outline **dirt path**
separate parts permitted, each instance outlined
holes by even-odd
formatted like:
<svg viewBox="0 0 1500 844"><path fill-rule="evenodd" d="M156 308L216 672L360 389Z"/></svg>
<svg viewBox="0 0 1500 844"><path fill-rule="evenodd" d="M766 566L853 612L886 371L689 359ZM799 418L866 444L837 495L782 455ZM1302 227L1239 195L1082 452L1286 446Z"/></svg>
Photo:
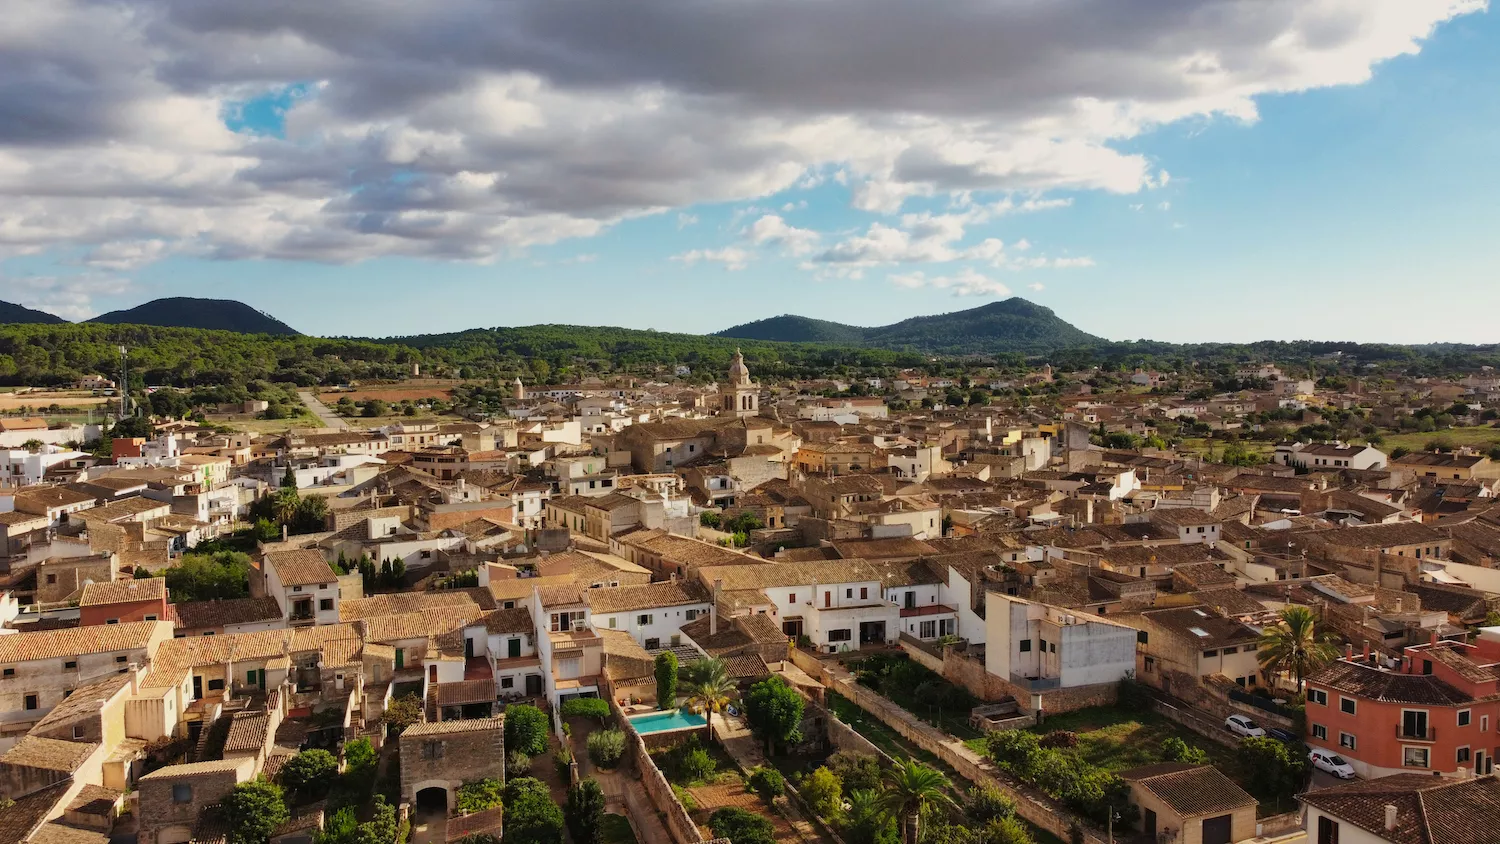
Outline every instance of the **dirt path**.
<svg viewBox="0 0 1500 844"><path fill-rule="evenodd" d="M340 430L346 430L350 428L347 422L339 416L325 404L318 399L316 395L308 391L299 391L298 396L305 406L309 409L321 420L325 427Z"/></svg>

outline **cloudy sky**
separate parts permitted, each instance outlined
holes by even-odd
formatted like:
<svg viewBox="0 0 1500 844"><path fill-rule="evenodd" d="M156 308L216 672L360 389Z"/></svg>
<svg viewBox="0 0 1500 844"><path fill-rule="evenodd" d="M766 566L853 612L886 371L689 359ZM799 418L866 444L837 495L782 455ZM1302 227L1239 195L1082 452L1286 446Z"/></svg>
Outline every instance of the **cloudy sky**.
<svg viewBox="0 0 1500 844"><path fill-rule="evenodd" d="M872 325L1022 295L1103 337L1174 340L1326 339L1495 342L1499 302L1496 193L1500 188L1500 23L1481 0L715 0L681 4L655 0L318 0L9 0L0 38L0 297L77 319L167 294L239 298L311 334L391 335L556 321L704 332L786 312Z"/></svg>

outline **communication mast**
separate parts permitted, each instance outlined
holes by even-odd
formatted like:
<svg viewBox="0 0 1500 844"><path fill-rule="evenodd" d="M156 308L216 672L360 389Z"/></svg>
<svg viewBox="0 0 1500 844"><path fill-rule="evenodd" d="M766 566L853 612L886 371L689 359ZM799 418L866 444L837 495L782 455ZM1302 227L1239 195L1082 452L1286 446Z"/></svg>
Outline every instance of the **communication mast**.
<svg viewBox="0 0 1500 844"><path fill-rule="evenodd" d="M125 345L119 345L119 350L121 363L120 378L120 419L129 418L130 412L130 407L128 373L128 351Z"/></svg>

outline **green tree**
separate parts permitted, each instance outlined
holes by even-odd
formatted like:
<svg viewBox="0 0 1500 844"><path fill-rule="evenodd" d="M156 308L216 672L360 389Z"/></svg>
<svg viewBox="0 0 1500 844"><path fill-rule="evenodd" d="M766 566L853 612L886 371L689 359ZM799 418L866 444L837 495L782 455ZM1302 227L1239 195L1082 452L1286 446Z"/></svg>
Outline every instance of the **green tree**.
<svg viewBox="0 0 1500 844"><path fill-rule="evenodd" d="M1192 764L1208 764L1211 760L1206 751L1188 744L1180 738L1174 736L1166 739L1162 744L1162 757L1164 761L1181 762Z"/></svg>
<svg viewBox="0 0 1500 844"><path fill-rule="evenodd" d="M754 768L747 780L747 784L750 789L769 802L783 795L785 791L785 781L781 773L774 768L766 766Z"/></svg>
<svg viewBox="0 0 1500 844"><path fill-rule="evenodd" d="M569 789L564 812L567 827L573 844L600 844L605 803L605 797L599 784L594 779L585 779Z"/></svg>
<svg viewBox="0 0 1500 844"><path fill-rule="evenodd" d="M728 705L735 689L735 682L729 678L725 664L720 658L711 658L698 661L692 667L692 680L688 687L688 698L691 706L704 712L708 722L709 732L711 739L714 732L713 722L714 714L720 712Z"/></svg>
<svg viewBox="0 0 1500 844"><path fill-rule="evenodd" d="M1336 658L1337 651L1327 635L1318 631L1315 615L1309 607L1294 604L1283 607L1276 623L1264 629L1259 640L1257 658L1263 670L1294 675L1298 693L1302 692L1306 676Z"/></svg>
<svg viewBox="0 0 1500 844"><path fill-rule="evenodd" d="M710 816L708 826L716 838L726 838L733 844L775 844L775 830L769 819L738 808L726 807L717 810Z"/></svg>
<svg viewBox="0 0 1500 844"><path fill-rule="evenodd" d="M801 741L800 726L803 714L804 700L801 694L788 684L778 675L773 675L749 687L744 699L746 719L753 732L769 743L781 742L795 744Z"/></svg>
<svg viewBox="0 0 1500 844"><path fill-rule="evenodd" d="M359 823L353 806L346 806L326 816L321 830L315 838L316 844L356 844L359 830Z"/></svg>
<svg viewBox="0 0 1500 844"><path fill-rule="evenodd" d="M383 715L382 719L390 732L398 734L408 727L421 721L423 716L423 708L421 698L413 693L392 700ZM507 729L510 723L507 719Z"/></svg>
<svg viewBox="0 0 1500 844"><path fill-rule="evenodd" d="M563 809L553 802L549 789L545 783L530 777L523 777L506 782L503 799L505 821L503 835L503 844L561 844L564 826Z"/></svg>
<svg viewBox="0 0 1500 844"><path fill-rule="evenodd" d="M399 829L395 807L391 806L382 795L377 794L374 799L371 820L360 825L355 844L395 844Z"/></svg>
<svg viewBox="0 0 1500 844"><path fill-rule="evenodd" d="M362 416L366 418L375 418L387 415L389 412L389 406L385 401L377 399L370 399L363 404Z"/></svg>
<svg viewBox="0 0 1500 844"><path fill-rule="evenodd" d="M842 785L836 775L826 767L819 767L802 780L799 790L802 797L813 811L820 816L831 820L839 817L842 801Z"/></svg>
<svg viewBox="0 0 1500 844"><path fill-rule="evenodd" d="M954 801L948 793L949 783L947 777L935 769L909 759L886 769L881 799L882 803L893 816L902 819L904 844L920 844L920 815L923 808L929 806L954 806Z"/></svg>
<svg viewBox="0 0 1500 844"><path fill-rule="evenodd" d="M249 595L250 558L245 554L232 551L219 551L209 554L186 552L174 566L166 569L163 576L174 601L222 600L242 598Z"/></svg>
<svg viewBox="0 0 1500 844"><path fill-rule="evenodd" d="M327 750L311 749L299 753L286 762L281 771L280 779L283 786L297 802L313 802L327 794L338 773L338 761Z"/></svg>
<svg viewBox="0 0 1500 844"><path fill-rule="evenodd" d="M289 819L289 813L284 801L282 788L262 778L237 784L221 801L221 807L228 824L228 839L231 844L265 844L274 830Z"/></svg>
<svg viewBox="0 0 1500 844"><path fill-rule="evenodd" d="M847 844L896 844L898 837L897 825L882 803L878 792L867 789L850 791L847 801L848 806L840 827L842 835Z"/></svg>
<svg viewBox="0 0 1500 844"><path fill-rule="evenodd" d="M1242 767L1247 773L1251 789L1259 793L1289 796L1297 791L1304 783L1308 772L1308 764L1302 755L1289 752L1287 744L1269 737L1249 737L1242 740L1238 754Z"/></svg>
<svg viewBox="0 0 1500 844"><path fill-rule="evenodd" d="M548 744L548 716L536 707L526 704L509 706L505 713L505 744L507 748L521 752L531 756L537 756L546 751Z"/></svg>
<svg viewBox="0 0 1500 844"><path fill-rule="evenodd" d="M667 709L676 707L678 676L678 661L675 655L670 651L664 651L656 656L654 666L657 705L659 709Z"/></svg>

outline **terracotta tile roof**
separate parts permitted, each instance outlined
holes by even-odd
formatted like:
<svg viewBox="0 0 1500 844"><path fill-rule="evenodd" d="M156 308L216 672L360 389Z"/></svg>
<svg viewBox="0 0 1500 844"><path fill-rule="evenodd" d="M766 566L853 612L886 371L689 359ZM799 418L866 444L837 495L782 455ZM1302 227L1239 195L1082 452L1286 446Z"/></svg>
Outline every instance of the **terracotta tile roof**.
<svg viewBox="0 0 1500 844"><path fill-rule="evenodd" d="M449 607L480 608L469 591L453 590L429 592L384 594L340 602L339 611L341 621L353 621L387 615L406 613Z"/></svg>
<svg viewBox="0 0 1500 844"><path fill-rule="evenodd" d="M493 702L495 698L495 683L492 678L478 679L436 684L438 706L458 706L467 704Z"/></svg>
<svg viewBox="0 0 1500 844"><path fill-rule="evenodd" d="M0 663L13 663L75 655L94 654L145 648L150 638L158 629L158 624L169 629L171 623L164 621L146 621L107 625L100 625L44 631L18 633L0 637Z"/></svg>
<svg viewBox="0 0 1500 844"><path fill-rule="evenodd" d="M41 825L28 841L28 844L106 844L110 838L101 832L68 825L58 822L48 822Z"/></svg>
<svg viewBox="0 0 1500 844"><path fill-rule="evenodd" d="M573 584L541 586L538 591L543 607L554 607L584 604L583 591Z"/></svg>
<svg viewBox="0 0 1500 844"><path fill-rule="evenodd" d="M1191 645L1201 648L1214 648L1248 642L1258 642L1259 636L1256 630L1236 620L1224 617L1205 607L1183 607L1169 609L1145 611L1143 616L1158 625L1171 631Z"/></svg>
<svg viewBox="0 0 1500 844"><path fill-rule="evenodd" d="M269 726L269 715L264 712L243 712L235 714L223 747L223 753L256 752L264 746Z"/></svg>
<svg viewBox="0 0 1500 844"><path fill-rule="evenodd" d="M69 779L16 799L13 804L0 811L0 844L18 844L33 834L50 814L72 784Z"/></svg>
<svg viewBox="0 0 1500 844"><path fill-rule="evenodd" d="M430 736L504 729L504 716L486 719L471 719L437 722L426 722L412 725L402 732L401 738Z"/></svg>
<svg viewBox="0 0 1500 844"><path fill-rule="evenodd" d="M96 743L73 742L27 735L0 757L0 763L70 773L77 771L88 757L100 746Z"/></svg>
<svg viewBox="0 0 1500 844"><path fill-rule="evenodd" d="M141 580L125 580L109 582L93 582L85 584L79 606L93 606L165 599L166 587L164 578L148 578Z"/></svg>
<svg viewBox="0 0 1500 844"><path fill-rule="evenodd" d="M106 702L112 699L129 684L130 676L129 672L111 674L78 687L33 726L32 732L37 733L68 722L76 718L95 715L101 710Z"/></svg>
<svg viewBox="0 0 1500 844"><path fill-rule="evenodd" d="M1224 814L1243 807L1256 805L1257 801L1212 765L1193 765L1175 762L1163 762L1120 772L1121 778L1135 783L1151 793L1184 818L1192 818Z"/></svg>
<svg viewBox="0 0 1500 844"><path fill-rule="evenodd" d="M371 617L362 621L367 641L386 643L401 640L421 638L452 632L481 618L483 611L473 604L463 605L453 605L412 612Z"/></svg>
<svg viewBox="0 0 1500 844"><path fill-rule="evenodd" d="M32 506L43 508L61 507L96 501L94 496L63 487L30 487L18 491L15 496L15 506L17 510L28 509Z"/></svg>
<svg viewBox="0 0 1500 844"><path fill-rule="evenodd" d="M903 562L875 562L856 558L843 560L706 567L698 571L700 579L707 584L723 579L723 590L760 590L768 587L850 583L877 580L887 587L941 582L936 575L921 563Z"/></svg>
<svg viewBox="0 0 1500 844"><path fill-rule="evenodd" d="M263 621L280 620L283 616L282 609L273 597L251 598L181 602L170 605L178 615L180 627L188 629L212 628Z"/></svg>
<svg viewBox="0 0 1500 844"><path fill-rule="evenodd" d="M1309 537L1327 543L1344 547L1373 548L1425 544L1435 545L1448 540L1445 535L1432 528L1416 522L1398 522L1389 524L1364 525L1314 533Z"/></svg>
<svg viewBox="0 0 1500 844"><path fill-rule="evenodd" d="M483 618L487 632L496 634L511 633L526 633L530 634L535 632L535 626L528 609L524 607L516 607L509 609L496 609L485 614Z"/></svg>
<svg viewBox="0 0 1500 844"><path fill-rule="evenodd" d="M1425 705L1456 705L1471 702L1472 696L1432 675L1415 675L1390 672L1366 665L1339 660L1324 667L1308 678L1308 682L1361 698L1383 702Z"/></svg>
<svg viewBox="0 0 1500 844"><path fill-rule="evenodd" d="M594 589L586 590L584 598L593 613L602 614L697 604L707 604L711 599L711 595L702 585L691 581L653 583L644 585Z"/></svg>
<svg viewBox="0 0 1500 844"><path fill-rule="evenodd" d="M1493 844L1500 821L1500 781L1493 775L1464 780L1420 774L1398 774L1371 780L1357 780L1305 793L1299 796L1303 802L1392 844ZM1396 807L1396 825L1392 831L1385 828L1387 805Z"/></svg>
<svg viewBox="0 0 1500 844"><path fill-rule="evenodd" d="M204 761L166 766L142 776L139 781L171 779L202 774L233 771L247 763L243 760L209 760Z"/></svg>
<svg viewBox="0 0 1500 844"><path fill-rule="evenodd" d="M273 551L265 555L266 563L274 569L283 586L311 585L335 582L338 577L321 552L314 550Z"/></svg>

